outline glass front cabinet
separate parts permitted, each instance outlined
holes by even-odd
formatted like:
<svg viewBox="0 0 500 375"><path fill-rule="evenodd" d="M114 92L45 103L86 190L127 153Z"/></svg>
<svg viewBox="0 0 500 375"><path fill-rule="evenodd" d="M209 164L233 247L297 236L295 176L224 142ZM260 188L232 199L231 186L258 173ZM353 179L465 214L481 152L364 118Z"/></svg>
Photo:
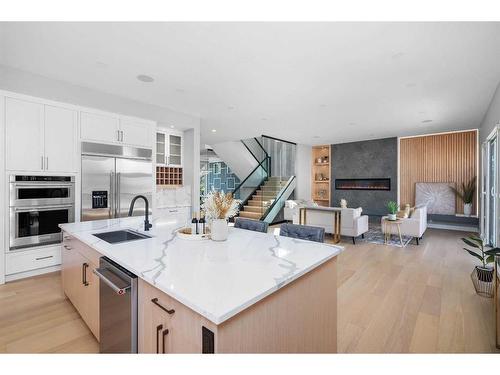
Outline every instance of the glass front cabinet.
<svg viewBox="0 0 500 375"><path fill-rule="evenodd" d="M156 136L156 164L163 166L182 167L182 156L183 140L182 133L167 132L157 131Z"/></svg>

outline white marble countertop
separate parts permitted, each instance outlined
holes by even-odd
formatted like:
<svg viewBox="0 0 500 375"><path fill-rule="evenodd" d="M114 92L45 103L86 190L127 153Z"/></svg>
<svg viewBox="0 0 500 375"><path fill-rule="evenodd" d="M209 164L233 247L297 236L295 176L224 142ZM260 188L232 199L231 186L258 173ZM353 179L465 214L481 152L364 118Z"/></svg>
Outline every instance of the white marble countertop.
<svg viewBox="0 0 500 375"><path fill-rule="evenodd" d="M60 225L63 230L121 265L136 275L216 324L221 323L342 252L343 247L249 231L230 227L228 240L223 242L186 240L175 235L179 225L171 222L156 224L153 219L153 229L148 232L153 238L117 244L109 244L91 234L127 228L142 232L143 224L143 217L126 218L66 224Z"/></svg>

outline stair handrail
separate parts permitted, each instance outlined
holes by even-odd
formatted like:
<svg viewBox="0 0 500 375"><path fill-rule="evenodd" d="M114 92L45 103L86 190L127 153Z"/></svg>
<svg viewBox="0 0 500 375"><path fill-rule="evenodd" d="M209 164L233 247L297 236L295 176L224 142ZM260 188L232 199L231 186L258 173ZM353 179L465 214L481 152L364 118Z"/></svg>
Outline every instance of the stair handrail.
<svg viewBox="0 0 500 375"><path fill-rule="evenodd" d="M268 160L266 158L260 162L247 176L233 191L233 193L232 191L233 197L237 191L240 190L241 186L249 179L258 168L262 166L262 168L266 171L266 175L268 170L261 165ZM263 178L257 187L258 188L267 178L267 176Z"/></svg>
<svg viewBox="0 0 500 375"><path fill-rule="evenodd" d="M296 177L297 176L291 176L288 180L287 182L279 192L277 196L274 200L272 204L266 209L265 213L261 216L260 220L264 220L266 217L271 211L277 203Z"/></svg>
<svg viewBox="0 0 500 375"><path fill-rule="evenodd" d="M240 141L245 147L248 151L258 163L261 162L257 157L251 150L245 142L245 140L240 140Z"/></svg>
<svg viewBox="0 0 500 375"><path fill-rule="evenodd" d="M267 169L266 171L269 178L271 175L271 158L264 147L263 146L260 142L257 137L254 137L254 139L265 154L265 159L268 159Z"/></svg>

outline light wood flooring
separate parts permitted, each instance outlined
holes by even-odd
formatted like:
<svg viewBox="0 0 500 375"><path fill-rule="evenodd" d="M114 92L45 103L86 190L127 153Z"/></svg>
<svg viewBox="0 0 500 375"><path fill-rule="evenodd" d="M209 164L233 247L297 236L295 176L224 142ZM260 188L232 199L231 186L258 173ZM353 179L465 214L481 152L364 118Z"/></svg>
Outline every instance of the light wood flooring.
<svg viewBox="0 0 500 375"><path fill-rule="evenodd" d="M475 263L473 258L464 251L460 237L467 234L454 231L428 229L420 245L409 245L405 248L363 243L353 246L346 243L345 252L340 256L338 266L338 352L351 353L480 353L499 352L495 347L493 307L493 300L479 296L475 293L470 276Z"/></svg>
<svg viewBox="0 0 500 375"><path fill-rule="evenodd" d="M475 294L470 278L474 262L462 249L460 238L464 233L429 229L420 246L410 245L403 249L360 242L353 246L349 239L342 243L346 251L338 258L338 348L340 353L393 353L478 352L482 353L497 352L494 345L493 303L491 299L484 298ZM98 344L75 310L62 293L59 272L9 283L0 287L0 352L20 353L51 352L98 353Z"/></svg>
<svg viewBox="0 0 500 375"><path fill-rule="evenodd" d="M98 343L75 309L62 292L60 272L56 272L0 285L0 353L99 353Z"/></svg>

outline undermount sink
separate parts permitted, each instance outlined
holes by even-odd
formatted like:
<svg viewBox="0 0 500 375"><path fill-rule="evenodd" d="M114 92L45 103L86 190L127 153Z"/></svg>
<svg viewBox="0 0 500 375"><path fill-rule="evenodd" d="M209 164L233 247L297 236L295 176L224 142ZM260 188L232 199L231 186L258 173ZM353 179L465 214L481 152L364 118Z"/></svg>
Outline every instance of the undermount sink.
<svg viewBox="0 0 500 375"><path fill-rule="evenodd" d="M121 243L126 242L138 240L151 238L152 237L141 233L130 230L118 230L116 231L106 232L94 234L93 235L111 244Z"/></svg>

